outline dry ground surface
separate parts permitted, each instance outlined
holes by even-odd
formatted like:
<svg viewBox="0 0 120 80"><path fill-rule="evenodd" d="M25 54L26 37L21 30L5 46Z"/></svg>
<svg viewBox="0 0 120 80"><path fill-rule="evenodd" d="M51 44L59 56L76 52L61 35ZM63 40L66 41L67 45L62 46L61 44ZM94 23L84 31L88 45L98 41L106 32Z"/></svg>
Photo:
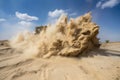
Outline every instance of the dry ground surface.
<svg viewBox="0 0 120 80"><path fill-rule="evenodd" d="M7 41L0 41L0 80L120 80L120 42L109 43L105 44L107 43L102 44L101 48L99 50L91 51L88 56L74 57L68 57L54 56L48 59L37 58L33 59L28 59L23 56L21 52L18 52L13 49L10 48Z"/></svg>

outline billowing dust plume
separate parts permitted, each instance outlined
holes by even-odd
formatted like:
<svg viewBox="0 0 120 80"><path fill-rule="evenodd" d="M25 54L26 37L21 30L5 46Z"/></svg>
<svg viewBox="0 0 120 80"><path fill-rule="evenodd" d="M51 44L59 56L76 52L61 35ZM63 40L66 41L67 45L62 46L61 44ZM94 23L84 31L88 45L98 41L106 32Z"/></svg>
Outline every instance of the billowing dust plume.
<svg viewBox="0 0 120 80"><path fill-rule="evenodd" d="M39 34L34 34L29 32L22 34L20 34L12 40L11 41L11 46L16 49L24 52L24 54L30 57L45 57L43 58L50 57L52 55L72 56L78 56L84 54L85 54L89 51L94 49L99 48L99 39L97 37L98 32L99 34L99 29L98 25L97 25L91 21L91 13L88 13L84 15L83 16L68 20L67 16L63 15L62 15L54 25L49 25L41 30Z"/></svg>

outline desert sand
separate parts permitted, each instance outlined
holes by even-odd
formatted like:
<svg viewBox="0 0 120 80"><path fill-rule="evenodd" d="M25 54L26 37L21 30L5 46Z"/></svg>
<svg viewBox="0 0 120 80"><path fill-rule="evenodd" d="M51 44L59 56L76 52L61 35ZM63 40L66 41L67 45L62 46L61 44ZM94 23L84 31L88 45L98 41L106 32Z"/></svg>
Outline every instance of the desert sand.
<svg viewBox="0 0 120 80"><path fill-rule="evenodd" d="M48 59L40 58L32 59L28 59L23 57L21 52L17 52L14 49L10 48L7 41L0 41L0 80L120 80L120 42L116 43L105 43L102 45L100 49L93 51L90 52L90 55L86 56L72 57L54 56L53 56Z"/></svg>

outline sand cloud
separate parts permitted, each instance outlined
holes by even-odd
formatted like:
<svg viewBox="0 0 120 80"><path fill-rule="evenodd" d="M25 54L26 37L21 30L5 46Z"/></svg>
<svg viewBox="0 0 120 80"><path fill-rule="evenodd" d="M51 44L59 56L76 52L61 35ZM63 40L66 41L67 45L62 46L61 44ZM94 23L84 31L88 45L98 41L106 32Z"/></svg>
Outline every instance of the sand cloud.
<svg viewBox="0 0 120 80"><path fill-rule="evenodd" d="M107 1L103 0L100 0L96 5L96 7L103 9L106 8L111 8L119 4L120 2L120 0L105 0Z"/></svg>

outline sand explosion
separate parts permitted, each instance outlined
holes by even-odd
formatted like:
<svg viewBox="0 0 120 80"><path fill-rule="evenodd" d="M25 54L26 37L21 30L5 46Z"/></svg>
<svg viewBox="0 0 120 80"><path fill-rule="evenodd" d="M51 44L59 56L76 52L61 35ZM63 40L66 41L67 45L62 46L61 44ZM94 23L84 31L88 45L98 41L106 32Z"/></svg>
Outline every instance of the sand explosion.
<svg viewBox="0 0 120 80"><path fill-rule="evenodd" d="M84 54L91 50L98 48L99 48L100 44L99 43L99 39L97 37L98 32L99 34L99 29L98 25L97 25L91 21L92 17L91 18L91 13L88 13L84 15L75 19L70 19L70 21L69 22L67 16L63 15L62 15L54 25L49 25L45 28L42 29L39 34L35 34L31 33L20 34L12 40L11 41L11 46L16 49L24 52L24 54L26 54L32 57L42 57L46 58L51 56L54 55L71 56L78 56L82 54Z"/></svg>

